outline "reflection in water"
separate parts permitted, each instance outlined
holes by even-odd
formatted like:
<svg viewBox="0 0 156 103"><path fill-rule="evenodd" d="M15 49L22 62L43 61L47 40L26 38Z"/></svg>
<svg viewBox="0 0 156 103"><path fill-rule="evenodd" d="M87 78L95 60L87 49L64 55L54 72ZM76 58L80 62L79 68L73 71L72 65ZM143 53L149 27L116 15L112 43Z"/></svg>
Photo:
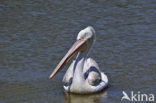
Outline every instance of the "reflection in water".
<svg viewBox="0 0 156 103"><path fill-rule="evenodd" d="M103 91L99 93L95 94L86 95L82 95L76 94L68 93L64 91L63 94L64 99L64 103L99 103L102 98L107 98L107 91Z"/></svg>

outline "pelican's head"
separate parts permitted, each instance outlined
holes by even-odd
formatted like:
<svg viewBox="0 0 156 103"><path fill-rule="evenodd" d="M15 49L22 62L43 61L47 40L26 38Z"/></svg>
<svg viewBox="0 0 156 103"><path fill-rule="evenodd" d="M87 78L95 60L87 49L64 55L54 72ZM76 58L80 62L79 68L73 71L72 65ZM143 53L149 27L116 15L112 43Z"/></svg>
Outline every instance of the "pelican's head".
<svg viewBox="0 0 156 103"><path fill-rule="evenodd" d="M95 39L95 31L93 27L89 26L88 27L82 30L78 33L77 40L70 49L60 62L54 70L53 72L49 77L50 80L62 67L63 69L63 66L69 62L70 59L71 61L72 57L73 57L80 52L84 52L89 50L89 49L93 43Z"/></svg>
<svg viewBox="0 0 156 103"><path fill-rule="evenodd" d="M77 40L85 40L87 43L87 48L91 48L90 47L93 43L95 40L96 35L95 32L94 28L91 26L89 26L79 32L77 38Z"/></svg>

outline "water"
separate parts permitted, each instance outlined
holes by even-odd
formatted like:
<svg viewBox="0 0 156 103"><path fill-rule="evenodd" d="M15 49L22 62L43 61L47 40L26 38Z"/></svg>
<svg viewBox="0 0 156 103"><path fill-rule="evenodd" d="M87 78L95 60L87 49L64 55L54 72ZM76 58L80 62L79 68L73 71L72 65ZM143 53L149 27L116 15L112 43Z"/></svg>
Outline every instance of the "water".
<svg viewBox="0 0 156 103"><path fill-rule="evenodd" d="M155 0L78 0L80 1L72 0L64 0L60 1L56 0L13 0L15 1L7 0L1 0L0 5L0 102L3 103L74 103L113 103L120 102L123 90L129 93L132 91L136 92L140 91L142 93L152 93L156 95L156 40L156 19L155 21L156 12L155 8L156 4ZM75 41L78 32L82 29L91 24L95 28L97 35L96 42L90 54L90 56L96 60L100 67L107 75L109 80L110 86L100 93L89 95L80 95L70 94L63 92L62 81L63 76L68 66L67 66L51 80L48 80L48 77L58 63Z"/></svg>

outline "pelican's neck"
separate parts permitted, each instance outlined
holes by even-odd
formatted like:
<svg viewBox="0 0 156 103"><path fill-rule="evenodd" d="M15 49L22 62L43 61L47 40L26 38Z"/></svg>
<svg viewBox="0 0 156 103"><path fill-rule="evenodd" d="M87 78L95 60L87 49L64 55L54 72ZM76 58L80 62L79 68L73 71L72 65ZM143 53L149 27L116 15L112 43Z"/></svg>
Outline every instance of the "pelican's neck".
<svg viewBox="0 0 156 103"><path fill-rule="evenodd" d="M85 82L84 75L83 74L83 70L86 58L87 58L88 53L90 50L91 45L88 49L87 47L87 50L83 52L79 52L76 57L75 64L74 62L74 66L73 70L74 68L73 73L73 82L76 82L74 81L81 83L81 82Z"/></svg>
<svg viewBox="0 0 156 103"><path fill-rule="evenodd" d="M79 83L77 84L84 82L85 82L84 75L83 74L83 70L86 57L86 53L82 52L84 53L81 52L80 51L76 57L75 63L74 66L74 70L73 74L74 72L73 77L73 82L76 82L72 84L76 84Z"/></svg>

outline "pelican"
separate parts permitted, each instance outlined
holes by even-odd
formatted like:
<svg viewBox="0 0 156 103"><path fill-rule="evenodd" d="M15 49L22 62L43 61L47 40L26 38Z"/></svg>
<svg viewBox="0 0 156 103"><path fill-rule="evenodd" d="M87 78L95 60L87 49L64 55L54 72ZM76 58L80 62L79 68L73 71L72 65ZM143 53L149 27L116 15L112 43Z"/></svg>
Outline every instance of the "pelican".
<svg viewBox="0 0 156 103"><path fill-rule="evenodd" d="M63 78L63 87L65 91L73 93L84 94L88 94L98 92L104 89L108 84L108 79L106 75L100 70L98 64L91 58L87 58L89 50L95 41L95 38L96 36L94 28L91 26L89 26L79 32L76 41L67 53L59 63L56 67L52 73L49 77L49 79L53 78L57 72L61 69L76 55L76 57L71 64L65 74Z"/></svg>

